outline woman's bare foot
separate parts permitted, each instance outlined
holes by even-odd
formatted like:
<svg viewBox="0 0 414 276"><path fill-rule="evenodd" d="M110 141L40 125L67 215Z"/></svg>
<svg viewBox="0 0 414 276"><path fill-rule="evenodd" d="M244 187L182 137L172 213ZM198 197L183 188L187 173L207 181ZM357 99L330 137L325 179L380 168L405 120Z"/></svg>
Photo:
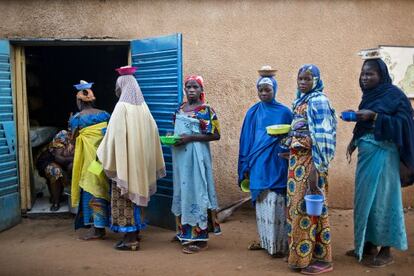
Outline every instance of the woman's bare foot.
<svg viewBox="0 0 414 276"><path fill-rule="evenodd" d="M378 251L377 246L376 246L370 242L366 242L364 246L363 253L363 257L366 257L370 258L375 257L378 253ZM345 253L348 256L353 257L357 257L354 249L352 250L350 250Z"/></svg>
<svg viewBox="0 0 414 276"><path fill-rule="evenodd" d="M106 235L105 228L97 228L93 227L89 229L86 234L80 237L81 240L87 241L99 239L104 239L105 233Z"/></svg>

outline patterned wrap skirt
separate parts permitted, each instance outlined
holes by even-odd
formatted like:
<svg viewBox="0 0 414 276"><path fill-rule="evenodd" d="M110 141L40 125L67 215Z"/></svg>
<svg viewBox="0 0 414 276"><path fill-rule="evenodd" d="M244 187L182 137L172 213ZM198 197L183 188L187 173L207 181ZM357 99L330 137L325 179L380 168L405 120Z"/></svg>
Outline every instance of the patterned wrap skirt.
<svg viewBox="0 0 414 276"><path fill-rule="evenodd" d="M176 235L177 239L181 241L182 244L188 244L193 242L202 241L209 241L209 233L211 232L215 235L221 235L221 229L219 224L217 218L216 212L208 210L207 214L208 218L208 225L206 229L202 229L198 226L192 226L189 224L181 224L181 216L176 216Z"/></svg>
<svg viewBox="0 0 414 276"><path fill-rule="evenodd" d="M137 232L145 228L146 224L143 218L142 209L127 198L121 195L121 189L113 182L111 186L111 207L110 228L112 231L125 233L132 232Z"/></svg>
<svg viewBox="0 0 414 276"><path fill-rule="evenodd" d="M310 149L304 149L302 150L290 149L289 169L287 187L287 218L288 228L289 254L288 263L290 268L305 268L311 263L312 259L327 262L332 262L331 241L331 231L328 216L327 194L328 190L327 173L320 173L318 185L325 195L325 200L323 206L322 213L319 217L307 215L304 197L308 188L307 182L312 166L312 154Z"/></svg>
<svg viewBox="0 0 414 276"><path fill-rule="evenodd" d="M286 196L270 190L264 190L258 197L255 205L256 207L256 218L261 247L266 250L271 255L280 254L284 255L288 253L287 226L285 211L286 213Z"/></svg>
<svg viewBox="0 0 414 276"><path fill-rule="evenodd" d="M80 194L80 202L77 214L75 220L75 229L82 228L87 228L92 226L96 228L104 228L109 226L109 202L104 199L95 197L91 194L81 189Z"/></svg>

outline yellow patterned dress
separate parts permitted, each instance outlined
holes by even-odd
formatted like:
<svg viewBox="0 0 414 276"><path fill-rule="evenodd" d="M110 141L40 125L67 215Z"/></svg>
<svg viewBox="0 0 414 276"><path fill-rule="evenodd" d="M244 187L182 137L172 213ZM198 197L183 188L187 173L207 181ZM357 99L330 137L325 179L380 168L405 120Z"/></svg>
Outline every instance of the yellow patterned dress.
<svg viewBox="0 0 414 276"><path fill-rule="evenodd" d="M300 125L293 134L289 143L290 152L289 167L287 187L287 208L288 212L287 216L289 249L289 254L288 263L291 268L305 268L315 259L326 262L331 262L332 260L330 229L328 218L328 209L326 196L328 192L327 173L319 173L319 180L318 185L325 194L325 200L321 216L317 217L307 215L304 197L308 187L308 180L312 165L313 160L312 155L312 140L309 133L307 114L308 103L306 102L295 108L292 126Z"/></svg>

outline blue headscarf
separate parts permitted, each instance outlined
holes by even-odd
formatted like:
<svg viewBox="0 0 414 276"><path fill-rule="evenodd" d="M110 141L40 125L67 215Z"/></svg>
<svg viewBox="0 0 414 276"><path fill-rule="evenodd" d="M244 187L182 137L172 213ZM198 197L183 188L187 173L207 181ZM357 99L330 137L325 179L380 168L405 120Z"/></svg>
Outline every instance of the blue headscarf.
<svg viewBox="0 0 414 276"><path fill-rule="evenodd" d="M247 111L241 131L238 166L239 184L244 178L245 173L249 173L250 185L250 189L252 197L252 201L255 202L261 191L269 189L278 192L283 193L286 188L288 166L287 161L278 156L279 153L284 151L279 144L280 138L269 136L266 131L266 127L275 124L290 124L292 120L292 114L289 108L282 104L277 102L275 98L270 102L259 102L254 105ZM277 83L275 79L270 77L260 77L256 83L257 90L263 83L270 84L271 82L275 96L277 91Z"/></svg>
<svg viewBox="0 0 414 276"><path fill-rule="evenodd" d="M323 94L324 85L320 75L320 70L315 64L304 64L299 70L298 75L304 72L310 72L313 78L313 85L311 90L306 93L301 93L298 88L297 93L297 98L293 104L293 111L298 106L306 102L308 104L307 111L307 119L310 136L312 140L312 158L315 166L319 172L328 172L329 164L334 157L336 148L336 129L337 123L335 111L331 106L328 99L324 93Z"/></svg>
<svg viewBox="0 0 414 276"><path fill-rule="evenodd" d="M364 61L364 65L367 63L373 63L377 66L381 78L380 83L377 87L369 90L363 88L360 80L360 85L363 93L362 100L359 106L359 110L366 109L376 112L378 115L374 125L372 121L366 122L358 121L353 132L353 141L367 133L374 132L375 140L382 141L390 140L396 144L398 148L402 164L406 166L407 171L402 180L402 185L408 185L414 183L414 128L413 109L409 100L405 94L397 87L393 84L386 65L384 61L380 59L373 59ZM352 151L356 148L352 142L348 154L352 154Z"/></svg>
<svg viewBox="0 0 414 276"><path fill-rule="evenodd" d="M259 78L256 83L256 87L258 91L260 86L260 85L265 84L272 86L273 91L274 93L274 97L272 98L275 98L278 86L276 79L273 77L259 77Z"/></svg>

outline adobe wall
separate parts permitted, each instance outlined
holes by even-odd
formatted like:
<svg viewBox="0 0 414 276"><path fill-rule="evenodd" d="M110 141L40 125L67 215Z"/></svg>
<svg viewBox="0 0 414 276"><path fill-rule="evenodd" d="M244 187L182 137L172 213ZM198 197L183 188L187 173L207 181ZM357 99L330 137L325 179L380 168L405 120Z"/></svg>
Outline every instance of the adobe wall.
<svg viewBox="0 0 414 276"><path fill-rule="evenodd" d="M414 13L414 1L154 1L73 1L0 1L0 8L0 37L73 38L106 36L127 39L145 38L179 32L183 33L184 65L185 74L193 73L202 75L205 80L208 100L218 113L222 129L222 140L213 144L214 166L218 192L222 206L243 196L236 184L237 161L239 132L246 109L258 100L255 92L256 71L262 64L270 64L278 69L277 77L279 84L278 100L290 106L295 94L295 80L298 68L304 63L315 63L320 67L327 94L338 112L350 108L357 108L361 94L357 81L362 61L356 54L360 49L375 47L379 45L414 45L413 19ZM351 137L353 124L340 121L338 127L337 154L330 171L330 206L352 208L356 155L350 166L345 159L345 149ZM414 188L404 189L405 204L413 204Z"/></svg>

